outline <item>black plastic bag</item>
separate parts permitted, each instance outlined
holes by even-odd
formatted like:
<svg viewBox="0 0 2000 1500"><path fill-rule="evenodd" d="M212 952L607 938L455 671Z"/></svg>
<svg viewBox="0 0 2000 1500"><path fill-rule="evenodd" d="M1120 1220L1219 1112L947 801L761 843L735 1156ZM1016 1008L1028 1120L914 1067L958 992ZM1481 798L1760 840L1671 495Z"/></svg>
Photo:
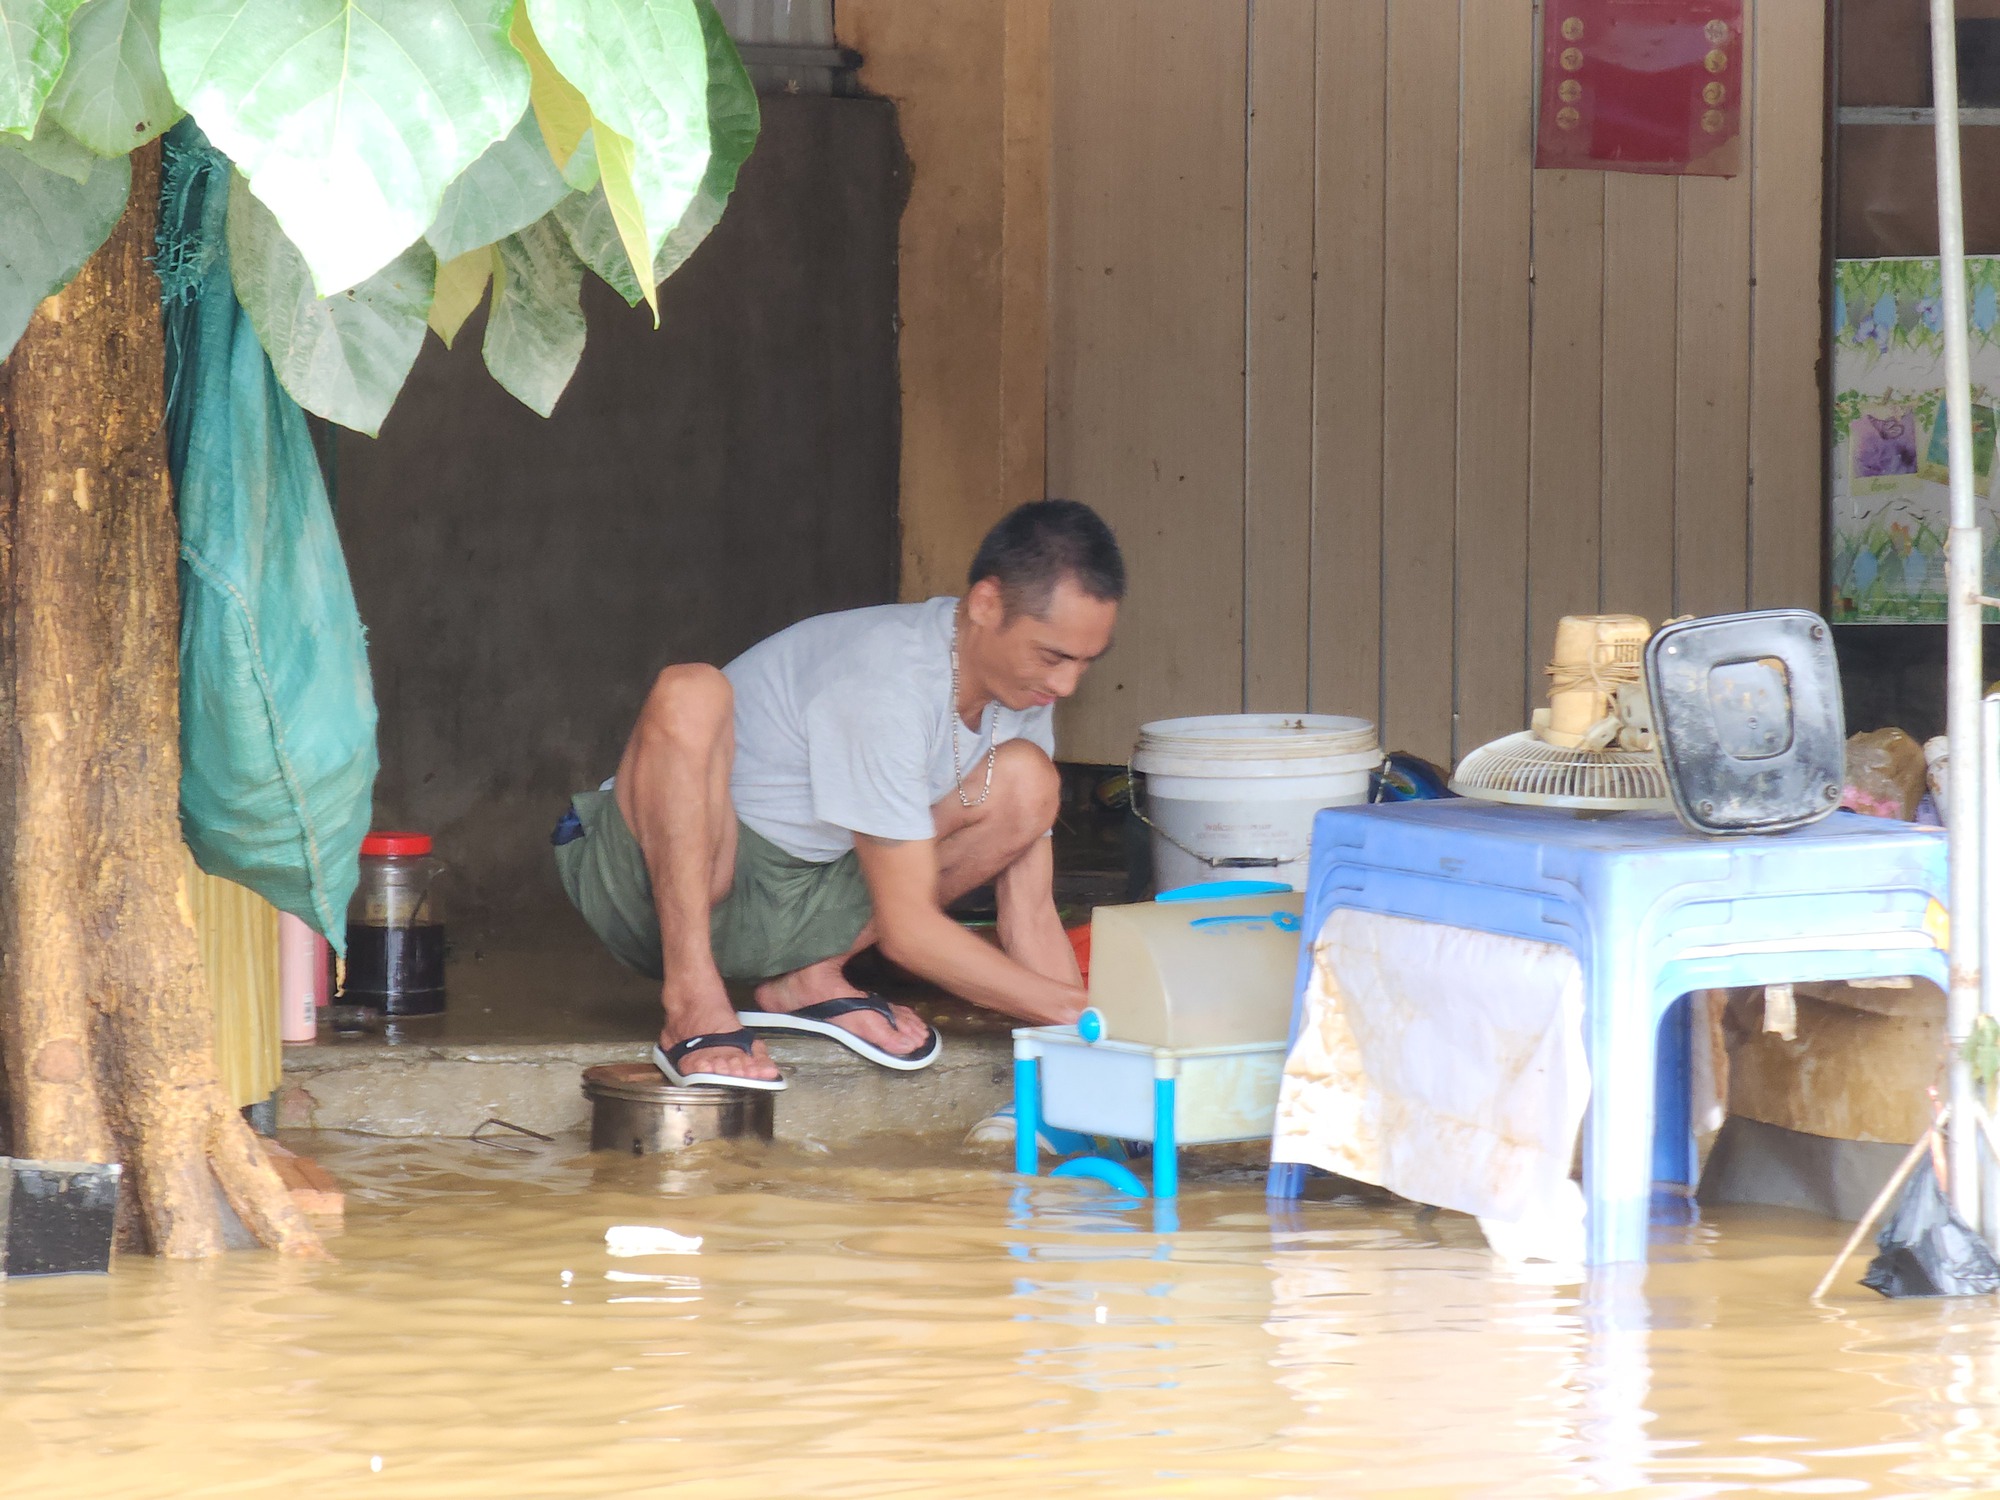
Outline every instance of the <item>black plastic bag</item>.
<svg viewBox="0 0 2000 1500"><path fill-rule="evenodd" d="M1980 1237L1953 1210L1929 1161L1913 1173L1877 1238L1878 1253L1862 1279L1864 1285L1890 1298L1977 1295L2000 1291L2000 1262Z"/></svg>

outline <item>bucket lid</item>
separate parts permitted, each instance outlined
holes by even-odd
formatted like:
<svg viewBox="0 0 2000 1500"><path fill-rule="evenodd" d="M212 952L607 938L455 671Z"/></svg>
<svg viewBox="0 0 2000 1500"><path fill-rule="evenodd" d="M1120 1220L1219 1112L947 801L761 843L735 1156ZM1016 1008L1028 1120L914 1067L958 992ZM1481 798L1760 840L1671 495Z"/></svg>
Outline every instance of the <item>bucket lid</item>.
<svg viewBox="0 0 2000 1500"><path fill-rule="evenodd" d="M383 831L368 834L361 842L360 853L369 857L430 855L433 848L433 840L429 834L405 831Z"/></svg>
<svg viewBox="0 0 2000 1500"><path fill-rule="evenodd" d="M1157 893L1154 899L1157 904L1168 904L1225 899L1271 894L1290 894L1294 888L1284 882L1254 879L1236 879L1186 885Z"/></svg>
<svg viewBox="0 0 2000 1500"><path fill-rule="evenodd" d="M1380 756L1375 724L1362 718L1312 714L1240 714L1187 717L1155 721L1142 725L1135 757L1135 769L1146 770L1145 760L1160 757L1245 761L1321 760L1336 756Z"/></svg>
<svg viewBox="0 0 2000 1500"><path fill-rule="evenodd" d="M595 1065L584 1070L581 1089L589 1100L608 1099L647 1104L726 1109L746 1105L754 1108L760 1100L768 1107L774 1095L707 1084L677 1085L670 1083L651 1062Z"/></svg>

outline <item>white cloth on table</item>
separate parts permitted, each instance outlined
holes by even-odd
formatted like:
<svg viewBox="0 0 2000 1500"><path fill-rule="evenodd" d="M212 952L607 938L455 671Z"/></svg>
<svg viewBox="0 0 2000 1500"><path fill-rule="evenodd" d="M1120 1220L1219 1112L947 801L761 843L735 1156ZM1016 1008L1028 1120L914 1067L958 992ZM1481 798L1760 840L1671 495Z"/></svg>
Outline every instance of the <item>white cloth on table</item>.
<svg viewBox="0 0 2000 1500"><path fill-rule="evenodd" d="M1422 1202L1475 1215L1490 1244L1503 1258L1577 1264L1584 1258L1584 1199L1570 1173L1591 1084L1582 1035L1583 991L1581 969L1567 947L1341 908L1315 938L1301 1027L1287 1060L1274 1131L1273 1161L1309 1164Z"/></svg>

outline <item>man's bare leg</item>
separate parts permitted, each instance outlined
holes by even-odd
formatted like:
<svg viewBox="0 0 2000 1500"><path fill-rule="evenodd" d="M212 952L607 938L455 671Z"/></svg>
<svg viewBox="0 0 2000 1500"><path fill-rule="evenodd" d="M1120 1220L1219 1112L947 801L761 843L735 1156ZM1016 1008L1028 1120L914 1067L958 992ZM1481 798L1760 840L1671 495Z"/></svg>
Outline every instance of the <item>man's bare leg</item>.
<svg viewBox="0 0 2000 1500"><path fill-rule="evenodd" d="M710 947L710 913L730 892L736 854L736 820L728 789L733 756L733 694L727 679L713 666L687 665L665 668L651 690L619 765L615 790L618 805L646 858L661 930L663 965L661 1047L667 1049L695 1035L736 1031L739 1026ZM731 1048L708 1048L686 1055L680 1070L775 1080L780 1074L760 1042L751 1054Z"/></svg>
<svg viewBox="0 0 2000 1500"><path fill-rule="evenodd" d="M1060 773L1044 753L1029 741L1011 741L998 749L991 794L977 806L966 809L952 793L933 806L941 907L992 880L996 884L1002 944L1012 957L1046 976L1078 983L1074 953L1056 915L1052 896L1053 856L1046 834L1054 823L1060 800ZM829 999L857 997L862 992L845 977L845 964L875 941L872 922L846 953L766 982L756 990L759 1009L784 1013ZM891 1054L906 1054L922 1044L927 1027L911 1008L896 1003L893 1022L864 1011L841 1017L836 1023Z"/></svg>

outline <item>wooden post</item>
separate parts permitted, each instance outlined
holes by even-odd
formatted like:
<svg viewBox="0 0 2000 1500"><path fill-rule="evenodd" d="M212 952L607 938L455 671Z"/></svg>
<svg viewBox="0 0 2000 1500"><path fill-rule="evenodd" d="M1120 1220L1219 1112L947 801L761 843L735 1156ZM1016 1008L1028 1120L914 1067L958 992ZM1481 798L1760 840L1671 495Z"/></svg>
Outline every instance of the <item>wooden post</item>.
<svg viewBox="0 0 2000 1500"><path fill-rule="evenodd" d="M131 1188L122 1239L176 1257L206 1256L225 1248L226 1202L261 1241L287 1252L324 1253L219 1084L211 1014L183 880L178 814L177 534L164 442L164 342L153 254L161 152L156 144L134 154L132 199L117 229L70 286L43 304L0 372L0 956L0 1039L16 1153L48 1159L125 1162Z"/></svg>

